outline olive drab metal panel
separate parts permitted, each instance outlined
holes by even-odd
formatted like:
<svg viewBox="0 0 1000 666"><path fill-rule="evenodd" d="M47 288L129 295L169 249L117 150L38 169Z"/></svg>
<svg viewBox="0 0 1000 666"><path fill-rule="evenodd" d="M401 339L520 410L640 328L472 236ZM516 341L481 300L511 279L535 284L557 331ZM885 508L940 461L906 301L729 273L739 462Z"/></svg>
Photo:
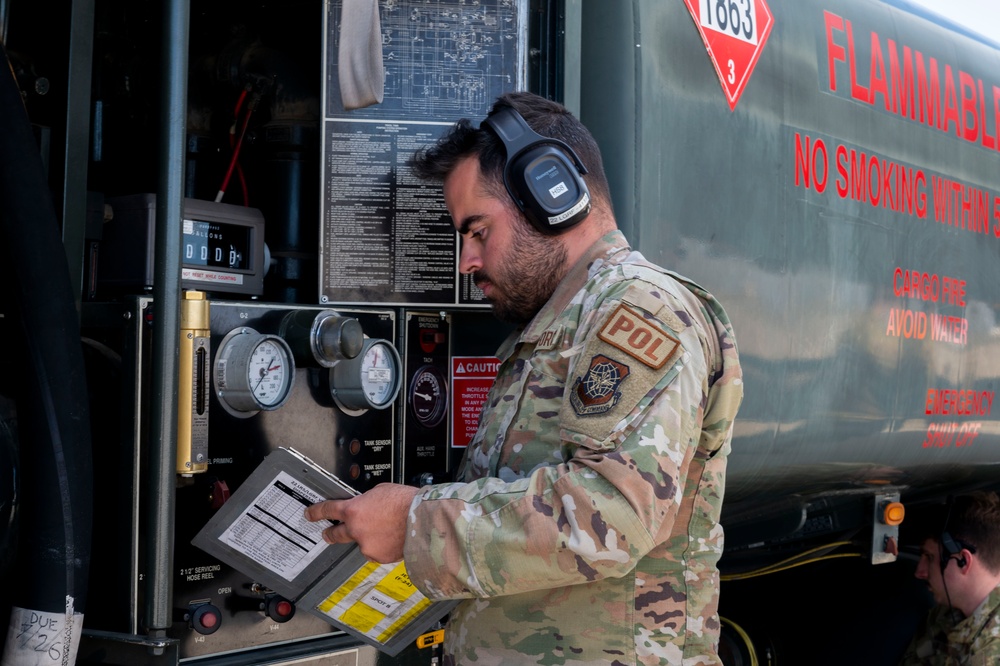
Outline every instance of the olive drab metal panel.
<svg viewBox="0 0 1000 666"><path fill-rule="evenodd" d="M1000 438L1000 426L993 408L1000 372L996 288L1000 275L1000 53L998 47L911 11L904 3L765 0L752 0L757 21L773 14L773 27L737 100L728 91L728 51L720 48L718 2L587 3L584 8L582 118L601 142L614 193L616 211L632 242L651 259L702 283L724 303L734 323L746 377L746 397L736 426L727 492L729 508L744 500L895 484L923 491L989 478ZM750 11L751 1L727 3Z"/></svg>

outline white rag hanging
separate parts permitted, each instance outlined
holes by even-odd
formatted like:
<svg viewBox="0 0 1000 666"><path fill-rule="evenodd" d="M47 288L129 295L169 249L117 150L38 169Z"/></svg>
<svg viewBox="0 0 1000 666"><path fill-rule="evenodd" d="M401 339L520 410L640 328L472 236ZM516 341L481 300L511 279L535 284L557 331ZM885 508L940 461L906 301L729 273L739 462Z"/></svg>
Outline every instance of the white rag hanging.
<svg viewBox="0 0 1000 666"><path fill-rule="evenodd" d="M382 39L379 15L378 0L343 0L338 59L338 72L343 106L346 111L361 108L382 102L384 90L384 67L382 57Z"/></svg>

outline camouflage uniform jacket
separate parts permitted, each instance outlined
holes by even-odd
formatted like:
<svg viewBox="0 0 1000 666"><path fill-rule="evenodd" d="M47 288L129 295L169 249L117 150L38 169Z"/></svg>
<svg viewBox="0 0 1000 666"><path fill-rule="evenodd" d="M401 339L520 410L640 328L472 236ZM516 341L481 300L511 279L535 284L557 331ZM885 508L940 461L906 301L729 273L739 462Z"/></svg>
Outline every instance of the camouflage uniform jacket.
<svg viewBox="0 0 1000 666"><path fill-rule="evenodd" d="M900 660L897 666L947 666L948 661L947 652L947 640L948 632L963 618L957 610L952 609L950 613L944 605L935 605L927 613L924 619Z"/></svg>
<svg viewBox="0 0 1000 666"><path fill-rule="evenodd" d="M1000 586L997 586L970 616L963 619L958 611L946 612L943 606L935 606L929 613L923 627L914 638L898 666L995 666L1000 663Z"/></svg>
<svg viewBox="0 0 1000 666"><path fill-rule="evenodd" d="M948 634L948 643L949 665L962 666L995 666L1000 663L1000 586L997 586L984 600L970 616L959 623Z"/></svg>
<svg viewBox="0 0 1000 666"><path fill-rule="evenodd" d="M616 231L600 240L569 272L548 302L524 329L511 335L498 352L502 363L455 483L428 486L412 502L404 553L411 579L431 599L466 598L451 615L444 642L447 664L653 664L716 665L719 628L717 563L724 541L719 521L733 420L742 398L742 378L731 326L719 303L704 290L649 263Z"/></svg>

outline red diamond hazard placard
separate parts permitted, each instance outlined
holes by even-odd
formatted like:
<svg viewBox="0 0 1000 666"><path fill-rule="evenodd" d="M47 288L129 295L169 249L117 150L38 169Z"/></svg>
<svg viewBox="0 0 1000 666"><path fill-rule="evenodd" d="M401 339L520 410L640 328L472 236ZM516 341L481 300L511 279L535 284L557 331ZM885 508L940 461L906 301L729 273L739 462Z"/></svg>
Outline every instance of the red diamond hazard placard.
<svg viewBox="0 0 1000 666"><path fill-rule="evenodd" d="M717 72L731 110L734 110L766 43L774 22L772 13L764 0L684 0L698 28L711 60Z"/></svg>

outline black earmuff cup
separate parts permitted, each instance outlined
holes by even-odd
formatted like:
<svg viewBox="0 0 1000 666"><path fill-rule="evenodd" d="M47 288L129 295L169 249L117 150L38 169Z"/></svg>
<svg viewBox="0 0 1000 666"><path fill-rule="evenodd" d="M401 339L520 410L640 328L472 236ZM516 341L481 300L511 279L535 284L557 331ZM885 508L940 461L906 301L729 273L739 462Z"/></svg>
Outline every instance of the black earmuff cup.
<svg viewBox="0 0 1000 666"><path fill-rule="evenodd" d="M503 144L506 155L503 177L505 186L512 199L531 224L544 233L558 233L575 225L584 219L591 211L591 202L588 188L582 177L586 173L586 169L572 148L558 139L544 137L534 132L516 110L510 107L503 107L484 120L481 126L496 135Z"/></svg>
<svg viewBox="0 0 1000 666"><path fill-rule="evenodd" d="M559 149L553 146L538 146L519 155L508 167L507 179L511 193L526 216L539 230L551 232L567 228L586 217L590 210L589 195L574 166Z"/></svg>

